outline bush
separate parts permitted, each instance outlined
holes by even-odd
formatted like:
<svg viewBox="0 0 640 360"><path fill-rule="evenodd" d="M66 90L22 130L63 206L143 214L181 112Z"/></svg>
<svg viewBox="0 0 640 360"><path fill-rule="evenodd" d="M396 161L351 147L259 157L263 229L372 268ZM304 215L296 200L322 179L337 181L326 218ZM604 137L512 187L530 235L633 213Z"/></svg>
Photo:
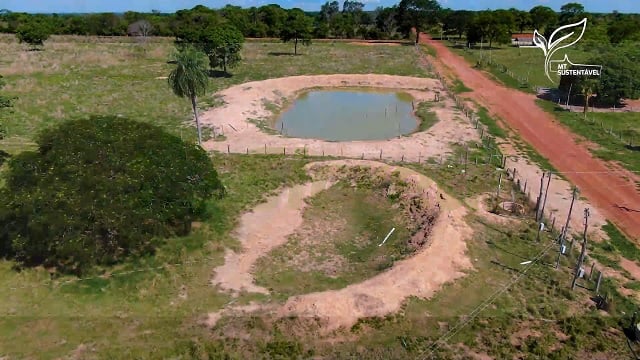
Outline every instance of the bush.
<svg viewBox="0 0 640 360"><path fill-rule="evenodd" d="M0 150L0 165L1 167L8 158L9 160L10 154L2 150ZM2 139L2 134L0 131L0 139Z"/></svg>
<svg viewBox="0 0 640 360"><path fill-rule="evenodd" d="M43 133L37 138L38 150L34 152L24 152L11 158L6 176L6 186L0 193L0 247L0 255L12 256L25 266L41 265L58 268L60 272L82 273L94 265L109 265L120 261L127 256L153 253L158 237L187 234L193 221L205 216L205 202L222 189L215 170L206 152L153 125L112 117L94 117L86 119L70 121Z"/></svg>
<svg viewBox="0 0 640 360"><path fill-rule="evenodd" d="M16 32L16 36L20 43L25 42L33 47L40 46L44 45L44 41L48 39L50 35L47 25L35 22L29 22L18 27Z"/></svg>

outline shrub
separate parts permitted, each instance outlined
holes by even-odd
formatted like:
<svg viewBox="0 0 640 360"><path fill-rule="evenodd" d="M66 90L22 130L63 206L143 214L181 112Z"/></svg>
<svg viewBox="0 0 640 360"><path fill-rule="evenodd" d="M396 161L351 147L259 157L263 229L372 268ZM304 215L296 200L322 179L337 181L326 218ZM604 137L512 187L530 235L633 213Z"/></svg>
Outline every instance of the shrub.
<svg viewBox="0 0 640 360"><path fill-rule="evenodd" d="M18 27L16 32L16 36L20 43L25 42L30 45L34 48L37 46L43 46L45 41L50 37L50 31L47 26L48 25L35 22L29 22Z"/></svg>
<svg viewBox="0 0 640 360"><path fill-rule="evenodd" d="M8 158L9 160L10 154L2 150L0 150L0 165L1 167ZM2 134L0 130L0 139L2 139Z"/></svg>
<svg viewBox="0 0 640 360"><path fill-rule="evenodd" d="M11 158L6 176L6 186L0 193L0 240L0 255L12 256L25 266L41 265L58 268L59 271L80 274L94 265L108 265L120 261L126 256L152 253L159 237L188 234L191 222L205 216L205 203L213 194L220 194L222 187L211 161L203 149L183 142L180 138L166 132L157 126L116 117L93 117L86 119L70 121L43 133L37 139L38 151L24 152Z"/></svg>

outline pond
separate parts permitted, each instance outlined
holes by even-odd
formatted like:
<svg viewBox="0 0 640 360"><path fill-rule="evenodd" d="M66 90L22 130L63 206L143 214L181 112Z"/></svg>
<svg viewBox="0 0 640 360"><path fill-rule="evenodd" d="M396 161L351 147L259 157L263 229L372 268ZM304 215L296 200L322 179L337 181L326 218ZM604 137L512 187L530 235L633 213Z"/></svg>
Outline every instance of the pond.
<svg viewBox="0 0 640 360"><path fill-rule="evenodd" d="M349 90L336 89L332 90L315 90L304 93L278 118L275 124L275 129L284 135L291 137L321 139L331 141L377 140L388 139L414 132L418 126L418 120L413 114L412 97L405 93L377 91Z"/></svg>

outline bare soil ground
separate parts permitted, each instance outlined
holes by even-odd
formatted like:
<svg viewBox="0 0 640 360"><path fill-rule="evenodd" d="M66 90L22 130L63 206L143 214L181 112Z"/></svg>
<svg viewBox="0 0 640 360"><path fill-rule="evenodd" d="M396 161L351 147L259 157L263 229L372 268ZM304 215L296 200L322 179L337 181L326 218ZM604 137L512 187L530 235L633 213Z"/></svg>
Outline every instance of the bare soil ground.
<svg viewBox="0 0 640 360"><path fill-rule="evenodd" d="M633 186L633 181L640 181L640 176L623 169L616 169L612 172L610 164L594 157L585 146L577 142L577 136L560 124L550 115L536 105L534 95L507 88L493 81L480 71L474 69L461 57L454 54L442 43L432 40L425 35L425 41L437 51L437 66L447 69L443 73L453 74L474 90L467 94L487 107L491 113L500 117L526 141L545 157L572 182L578 186L582 192L603 214L621 228L628 236L637 241L640 237L640 213L625 210L625 208L635 209L640 208L640 195Z"/></svg>
<svg viewBox="0 0 640 360"><path fill-rule="evenodd" d="M338 74L333 75L297 76L250 82L228 88L218 93L226 105L203 112L201 118L203 125L212 126L223 131L226 139L222 141L211 140L204 143L204 147L209 150L240 153L282 153L284 148L287 153L306 151L309 155L325 155L375 159L379 159L381 150L383 159L416 161L422 159L449 152L451 143L462 143L478 139L478 135L471 123L463 120L463 116L455 109L452 100L446 99L440 102L443 106L431 107L439 121L425 132L417 132L407 136L386 140L341 142L331 142L315 139L290 138L266 133L248 119L267 121L274 115L265 104L275 104L279 106L291 101L299 94L308 89L320 87L367 87L394 90L401 90L408 93L414 97L416 105L420 102L434 100L435 91L443 92L441 83L435 79L385 75L346 75Z"/></svg>
<svg viewBox="0 0 640 360"><path fill-rule="evenodd" d="M560 229L565 224L571 204L572 184L557 175L552 175L550 183L546 176L543 183L543 193L549 184L545 209L545 213L549 221L556 217L556 228ZM506 168L516 168L516 179L521 181L521 187L527 182L527 193L530 200L535 202L540 192L540 182L543 172L538 165L534 164L510 144L501 144L500 149L506 155L510 155L506 162ZM606 223L606 219L600 211L582 197L580 193L574 203L568 230L574 233L582 233L584 221L584 210L588 208L590 212L588 233L592 239L597 240L608 238L601 228Z"/></svg>
<svg viewBox="0 0 640 360"><path fill-rule="evenodd" d="M398 171L401 178L422 191L425 198L430 200L433 206L439 206L441 212L432 228L429 243L409 258L396 262L391 269L360 283L350 285L342 289L306 294L289 298L283 306L265 306L262 310L269 310L279 317L294 316L321 319L327 331L353 325L362 317L384 316L398 311L405 300L411 296L429 298L444 284L464 276L466 271L473 267L466 254L466 242L472 231L463 219L468 210L454 198L441 192L432 180L412 170L371 161L341 160L307 164L307 169L317 182L319 188L331 184L326 175L338 174L343 167L364 166L390 173ZM260 255L267 253L268 249L280 243L302 223L303 194L296 195L293 205L285 193L271 199L243 216L237 235L245 250L240 253L229 253L225 258L225 264L215 270L213 283L228 289L266 293L266 289L255 286L250 272L252 265ZM209 314L205 322L209 326L214 326L221 316L236 313L233 307ZM273 228L274 218L283 215L286 210L287 225ZM300 189L310 189L310 185L296 187ZM305 195L310 196L313 191L307 190ZM334 169L326 173L325 169ZM238 310L243 312L244 307Z"/></svg>
<svg viewBox="0 0 640 360"><path fill-rule="evenodd" d="M230 291L235 295L242 291L268 294L268 290L254 284L251 272L254 264L257 259L274 248L285 243L288 236L294 232L303 222L302 211L306 204L303 200L332 185L327 181L319 181L287 188L277 196L269 198L266 202L255 207L251 212L247 213L241 218L239 226L235 232L235 236L240 240L242 247L242 252L238 253L228 249L225 255L225 263L221 266L216 268L212 284L218 286L224 290Z"/></svg>
<svg viewBox="0 0 640 360"><path fill-rule="evenodd" d="M491 194L484 194L477 197L466 201L469 206L476 210L476 214L493 223L498 224L502 224L506 225L520 222L520 219L516 218L509 217L503 216L490 212L490 209L487 208L486 202L489 197L492 196Z"/></svg>

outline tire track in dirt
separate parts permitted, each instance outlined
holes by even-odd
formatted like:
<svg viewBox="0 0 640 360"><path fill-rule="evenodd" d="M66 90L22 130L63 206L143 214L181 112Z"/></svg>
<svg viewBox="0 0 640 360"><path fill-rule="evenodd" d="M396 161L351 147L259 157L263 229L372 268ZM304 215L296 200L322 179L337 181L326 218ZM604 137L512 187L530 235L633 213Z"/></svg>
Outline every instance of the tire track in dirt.
<svg viewBox="0 0 640 360"><path fill-rule="evenodd" d="M634 186L634 182L640 181L640 176L617 166L594 157L587 148L577 143L577 136L564 127L535 103L536 96L502 86L489 78L482 72L471 67L464 58L455 54L443 44L423 34L420 37L437 51L436 66L457 77L474 90L465 95L485 105L491 114L496 115L542 155L548 159L553 166L572 182L579 187L582 193L610 220L637 243L640 239L640 213L625 209L640 209L640 194Z"/></svg>

